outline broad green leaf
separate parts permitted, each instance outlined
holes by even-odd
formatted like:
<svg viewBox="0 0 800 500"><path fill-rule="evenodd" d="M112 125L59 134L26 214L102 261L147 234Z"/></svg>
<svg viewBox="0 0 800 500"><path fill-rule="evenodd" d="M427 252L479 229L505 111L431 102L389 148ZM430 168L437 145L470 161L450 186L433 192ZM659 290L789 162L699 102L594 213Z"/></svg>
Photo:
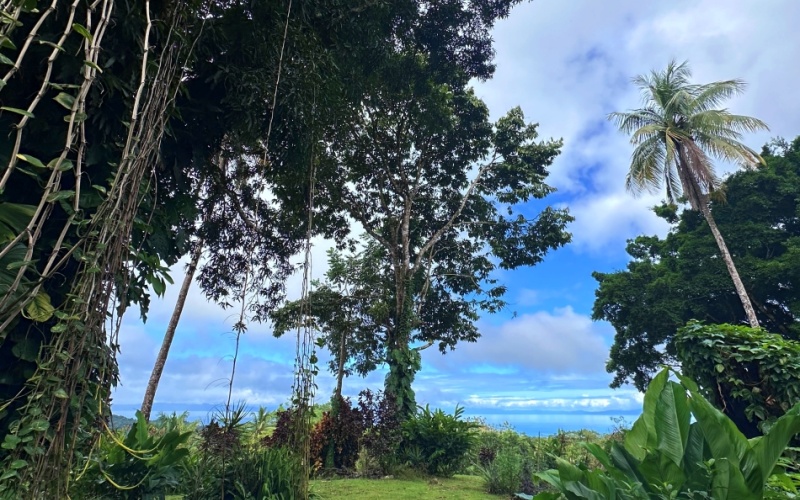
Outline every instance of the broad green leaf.
<svg viewBox="0 0 800 500"><path fill-rule="evenodd" d="M643 460L646 454L647 443L648 439L648 431L646 421L641 415L634 423L631 429L625 434L624 445L627 451L638 460Z"/></svg>
<svg viewBox="0 0 800 500"><path fill-rule="evenodd" d="M761 481L765 482L772 472L778 459L784 452L790 440L795 436L800 433L800 404L797 404L772 425L767 433L754 443L753 448L754 453L759 466L759 471L761 474ZM750 478L747 478L749 483Z"/></svg>
<svg viewBox="0 0 800 500"><path fill-rule="evenodd" d="M26 306L25 311L28 318L35 322L43 322L47 321L52 317L55 310L51 303L49 295L43 291L39 291L30 303Z"/></svg>
<svg viewBox="0 0 800 500"><path fill-rule="evenodd" d="M12 239L26 228L36 212L37 206L13 203L4 203L0 202L0 241Z"/></svg>
<svg viewBox="0 0 800 500"><path fill-rule="evenodd" d="M39 352L40 345L35 338L29 336L21 339L12 347L12 354L17 358L24 361L33 362L37 359Z"/></svg>
<svg viewBox="0 0 800 500"><path fill-rule="evenodd" d="M674 382L668 382L662 391L655 408L655 426L657 438L657 446L676 466L680 466L683 460L691 417L687 402L686 391L681 385Z"/></svg>
<svg viewBox="0 0 800 500"><path fill-rule="evenodd" d="M40 432L46 431L50 427L50 423L46 420L41 419L43 420L37 420L31 423L30 427L33 431Z"/></svg>
<svg viewBox="0 0 800 500"><path fill-rule="evenodd" d="M73 23L72 27L74 31L78 33L86 39L91 42L93 37L92 36L92 35L87 28L82 25L78 23Z"/></svg>
<svg viewBox="0 0 800 500"><path fill-rule="evenodd" d="M739 466L740 459L744 456L748 447L748 441L731 420L725 415L714 407L699 393L691 393L690 407L702 431L714 459L719 460L724 458L730 460L734 466Z"/></svg>
<svg viewBox="0 0 800 500"><path fill-rule="evenodd" d="M12 450L22 441L19 437L12 434L7 434L4 439L2 444L0 444L0 448L5 449Z"/></svg>
<svg viewBox="0 0 800 500"><path fill-rule="evenodd" d="M17 154L16 156L17 158L30 164L33 166L40 168L47 168L42 161L30 155L22 154Z"/></svg>
<svg viewBox="0 0 800 500"><path fill-rule="evenodd" d="M10 463L9 468L13 470L17 470L25 467L29 464L24 460L19 459L12 461L11 464Z"/></svg>
<svg viewBox="0 0 800 500"><path fill-rule="evenodd" d="M71 95L64 92L61 92L53 98L54 100L66 109L71 110L75 102L75 98Z"/></svg>
<svg viewBox="0 0 800 500"><path fill-rule="evenodd" d="M610 457L615 466L630 479L642 484L646 491L651 491L651 487L648 480L639 470L639 464L636 458L627 451L625 447L621 446L616 443L612 443Z"/></svg>
<svg viewBox="0 0 800 500"><path fill-rule="evenodd" d="M47 168L51 169L55 169L57 166L59 171L65 171L72 170L74 166L73 162L66 158L59 163L59 158L55 158L47 163Z"/></svg>
<svg viewBox="0 0 800 500"><path fill-rule="evenodd" d="M686 474L687 487L694 489L705 489L707 486L708 475L704 465L705 457L705 439L699 425L695 422L690 425L686 447L683 462L683 468Z"/></svg>
<svg viewBox="0 0 800 500"><path fill-rule="evenodd" d="M1 36L0 37L0 47L12 49L10 50L16 50L17 48L15 44L13 42L8 36L3 35Z"/></svg>
<svg viewBox="0 0 800 500"><path fill-rule="evenodd" d="M0 63L11 66L15 66L15 62L0 52Z"/></svg>
<svg viewBox="0 0 800 500"><path fill-rule="evenodd" d="M76 193L72 190L61 190L48 195L47 200L49 202L54 202L58 201L72 199Z"/></svg>

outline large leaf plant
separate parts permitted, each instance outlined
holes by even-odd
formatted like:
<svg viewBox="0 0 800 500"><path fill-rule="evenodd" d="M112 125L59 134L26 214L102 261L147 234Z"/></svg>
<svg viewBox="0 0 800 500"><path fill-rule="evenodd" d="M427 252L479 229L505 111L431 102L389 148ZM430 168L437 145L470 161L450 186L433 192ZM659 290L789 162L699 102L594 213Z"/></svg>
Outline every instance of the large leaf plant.
<svg viewBox="0 0 800 500"><path fill-rule="evenodd" d="M792 437L800 431L800 405L795 406L776 421L766 434L748 440L730 419L705 399L692 380L666 368L653 379L644 397L643 412L626 436L623 443L612 443L609 453L596 444L584 444L587 449L603 466L598 469L576 466L562 459L557 459L557 469L539 473L538 477L553 486L558 492L544 492L535 497L539 500L558 499L626 500L641 499L682 499L757 500L765 498L790 498L794 487L778 462ZM786 485L786 490L779 493L767 487L768 483ZM670 373L674 373L678 381L670 380Z"/></svg>

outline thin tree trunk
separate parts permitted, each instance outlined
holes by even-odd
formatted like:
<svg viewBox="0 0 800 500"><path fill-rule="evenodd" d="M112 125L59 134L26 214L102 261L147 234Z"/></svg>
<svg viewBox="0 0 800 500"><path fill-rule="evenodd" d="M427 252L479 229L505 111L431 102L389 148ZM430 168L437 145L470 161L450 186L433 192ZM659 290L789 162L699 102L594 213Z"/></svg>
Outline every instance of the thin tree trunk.
<svg viewBox="0 0 800 500"><path fill-rule="evenodd" d="M337 379L337 383L335 393L335 399L338 403L342 396L342 390L344 374L347 333L342 331L342 335L340 341L340 347L338 363Z"/></svg>
<svg viewBox="0 0 800 500"><path fill-rule="evenodd" d="M145 420L149 422L155 395L171 346L188 294L198 263L202 253L204 241L200 239L197 244L188 267L169 323L159 352L154 365L143 400L141 410L144 416Z"/></svg>
<svg viewBox="0 0 800 500"><path fill-rule="evenodd" d="M705 218L717 243L728 271L733 281L737 293L742 303L748 321L751 327L756 328L760 326L750 299L742 282L726 244L716 224L710 209L707 203L702 203L700 207L701 211Z"/></svg>

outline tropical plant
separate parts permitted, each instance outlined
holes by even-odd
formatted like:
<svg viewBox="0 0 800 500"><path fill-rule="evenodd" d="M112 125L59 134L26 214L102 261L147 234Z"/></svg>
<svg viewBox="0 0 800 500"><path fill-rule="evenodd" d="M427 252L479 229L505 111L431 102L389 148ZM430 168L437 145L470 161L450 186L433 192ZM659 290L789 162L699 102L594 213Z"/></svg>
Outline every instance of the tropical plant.
<svg viewBox="0 0 800 500"><path fill-rule="evenodd" d="M624 444L612 443L610 453L595 443L584 445L604 467L595 469L574 465L563 459L557 459L557 469L537 474L539 478L551 484L559 493L544 492L536 497L541 500L558 498L577 499L672 499L757 500L763 498L770 476L784 473L776 466L792 437L800 431L800 404L778 419L764 436L747 439L730 419L705 399L694 382L679 373L674 373L679 382L669 380L671 370L664 368L653 380L645 395L642 414L625 437Z"/></svg>
<svg viewBox="0 0 800 500"><path fill-rule="evenodd" d="M87 459L88 463L83 467L73 488L78 498L114 498L129 499L152 498L172 491L180 484L181 468L189 453L185 445L192 434L192 429L182 433L180 420L166 421L162 432L157 435L151 433L142 413L137 410L136 421L123 438L110 431L105 436L96 453Z"/></svg>
<svg viewBox="0 0 800 500"><path fill-rule="evenodd" d="M433 475L448 477L458 472L467 458L468 454L477 441L476 432L477 424L462 419L464 408L457 405L452 416L439 409L431 411L428 404L424 407L420 407L418 412L403 423L403 446L411 466Z"/></svg>
<svg viewBox="0 0 800 500"><path fill-rule="evenodd" d="M477 467L480 476L484 479L486 486L488 492L494 494L511 494L520 490L521 481L521 477L525 460L518 450L511 448L503 448L490 460L480 464Z"/></svg>
<svg viewBox="0 0 800 500"><path fill-rule="evenodd" d="M635 147L626 181L627 189L635 193L657 190L665 184L667 200L672 204L683 195L693 210L699 210L704 216L715 239L751 326L758 327L759 322L727 246L716 224L710 208L710 195L720 194L720 180L714 170L711 157L732 162L738 162L750 167L763 163L761 156L741 142L742 132L750 132L768 128L764 122L752 117L731 114L726 110L714 109L725 100L744 91L745 83L740 80L729 80L703 84L692 84L689 80L691 73L687 63L678 64L672 60L664 71L638 76L633 80L643 93L644 107L626 112L611 113L608 118L615 122L621 131L631 135L631 142Z"/></svg>
<svg viewBox="0 0 800 500"><path fill-rule="evenodd" d="M614 328L616 333L606 369L615 375L611 386L617 387L629 381L644 392L651 377L661 365L678 363L675 332L694 318L710 323L747 324L747 318L723 262L718 256L718 247L701 214L690 210L679 212L674 205L657 206L655 212L672 226L664 238L647 235L639 236L627 243L629 260L624 269L608 273L593 273L598 283L592 319L608 321ZM790 142L776 140L761 151L767 167L751 170L741 170L726 178L722 188L727 196L726 204L712 203L711 210L719 228L727 237L731 252L737 257L737 267L748 282L748 293L762 327L787 339L800 340L800 222L796 215L800 209L800 137Z"/></svg>
<svg viewBox="0 0 800 500"><path fill-rule="evenodd" d="M398 454L402 438L402 425L398 408L391 395L366 389L359 394L358 406L364 420L364 431L360 443L361 448L359 459L362 463L361 471L368 476L384 475L391 473L398 463Z"/></svg>
<svg viewBox="0 0 800 500"><path fill-rule="evenodd" d="M358 457L360 441L364 430L364 419L358 407L353 407L348 399L339 397L333 403L333 410L323 413L322 417L313 428L310 438L310 450L311 462L315 470L326 469L334 469L342 471L346 471L354 468Z"/></svg>

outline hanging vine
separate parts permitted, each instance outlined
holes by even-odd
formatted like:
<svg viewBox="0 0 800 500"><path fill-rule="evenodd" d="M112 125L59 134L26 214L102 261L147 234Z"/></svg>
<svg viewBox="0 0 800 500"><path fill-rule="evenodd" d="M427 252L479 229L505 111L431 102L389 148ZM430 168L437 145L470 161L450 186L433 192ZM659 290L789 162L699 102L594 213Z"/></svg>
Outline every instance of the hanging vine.
<svg viewBox="0 0 800 500"><path fill-rule="evenodd" d="M87 146L103 138L89 135L87 129L106 117L88 116L99 104L86 105L90 95L101 102L108 97L95 84L102 71L104 41L116 6L113 0L74 1L68 5L53 0L46 9L36 10L36 2L1 2L4 22L0 28L0 48L18 52L15 61L0 52L0 63L12 66L4 75L0 93L13 92L7 101L17 105L0 108L6 114L19 116L11 142L1 144L0 158L7 162L0 183L0 211L17 213L28 222L0 236L0 257L13 260L2 270L14 269L13 275L0 276L0 350L12 341L14 353L34 366L18 392L0 403L0 426L5 454L0 456L0 498L66 498L73 466L87 459L109 415L108 405L111 386L117 382L116 356L121 316L127 304L128 289L139 254L132 237L143 194L147 191L169 111L176 94L186 53L192 48L179 35L186 19L181 3L172 11L162 11L161 28L155 28L150 1L127 7L140 9L129 26L116 26L118 30L141 28L139 64L129 70L139 75L129 92L128 118L117 137L115 158L106 178L97 178L98 170L88 171L86 165L99 163L87 157ZM53 124L52 115L59 106L67 111L61 151L49 162L27 151L38 147L34 134ZM29 83L15 79L34 71L44 57L44 70L38 90L24 108L19 106L20 87ZM33 178L41 196L36 205L15 202L19 187L33 184L21 175ZM56 280L66 267L75 278L67 284ZM78 67L77 82L64 81ZM55 306L50 294L60 294ZM109 79L107 85L125 84ZM25 35L17 31L31 26ZM53 32L61 34L52 42Z"/></svg>

